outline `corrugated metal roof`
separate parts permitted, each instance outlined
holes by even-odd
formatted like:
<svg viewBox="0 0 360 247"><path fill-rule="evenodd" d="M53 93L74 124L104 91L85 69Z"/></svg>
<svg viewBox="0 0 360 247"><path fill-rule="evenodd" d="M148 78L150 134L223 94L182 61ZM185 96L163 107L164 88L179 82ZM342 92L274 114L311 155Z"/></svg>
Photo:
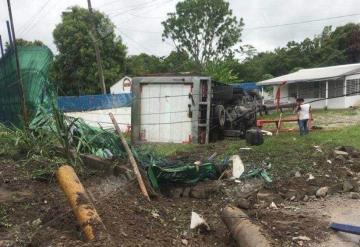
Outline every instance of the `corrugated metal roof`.
<svg viewBox="0 0 360 247"><path fill-rule="evenodd" d="M318 68L306 69L302 69L296 72L285 75L267 80L262 81L256 84L260 86L269 85L276 85L286 81L287 83L291 83L307 81L313 81L322 80L340 77L360 73L360 63L355 64L351 64L334 66Z"/></svg>

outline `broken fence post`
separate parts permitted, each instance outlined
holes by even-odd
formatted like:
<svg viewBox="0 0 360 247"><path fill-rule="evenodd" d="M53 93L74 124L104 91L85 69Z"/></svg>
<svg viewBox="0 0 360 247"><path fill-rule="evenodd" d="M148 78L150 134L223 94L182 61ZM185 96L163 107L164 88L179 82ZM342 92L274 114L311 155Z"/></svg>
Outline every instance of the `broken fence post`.
<svg viewBox="0 0 360 247"><path fill-rule="evenodd" d="M110 239L109 235L107 234L105 226L102 221L93 205L90 200L84 188L74 170L71 166L67 165L63 165L57 170L56 175L59 184L61 188L65 194L70 205L86 238L88 241Z"/></svg>
<svg viewBox="0 0 360 247"><path fill-rule="evenodd" d="M228 206L223 209L221 213L221 217L223 221L226 225L230 232L232 236L237 242L238 246L245 247L271 247L270 243L264 235L260 232L260 227L256 225L251 222L246 214L240 209L233 206Z"/></svg>
<svg viewBox="0 0 360 247"><path fill-rule="evenodd" d="M128 155L130 162L133 167L134 173L136 176L141 190L144 195L147 199L149 202L150 200L150 198L148 193L144 182L142 178L136 161L130 149L126 140L122 134L121 130L118 125L112 113L109 113L109 115L115 128L116 132L119 136L124 147Z"/></svg>

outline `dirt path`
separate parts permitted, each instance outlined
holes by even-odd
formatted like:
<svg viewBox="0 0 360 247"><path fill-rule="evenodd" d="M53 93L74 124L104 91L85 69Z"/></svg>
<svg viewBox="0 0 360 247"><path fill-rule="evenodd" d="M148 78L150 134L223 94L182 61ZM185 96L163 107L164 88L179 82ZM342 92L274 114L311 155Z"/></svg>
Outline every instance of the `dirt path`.
<svg viewBox="0 0 360 247"><path fill-rule="evenodd" d="M314 209L320 214L328 217L331 222L341 223L345 224L360 225L360 201L348 198L345 196L335 196L337 197L332 197L323 202L319 202L306 205L308 209ZM332 231L328 240L320 244L311 245L314 247L358 247L360 242L360 236L356 235L337 232Z"/></svg>

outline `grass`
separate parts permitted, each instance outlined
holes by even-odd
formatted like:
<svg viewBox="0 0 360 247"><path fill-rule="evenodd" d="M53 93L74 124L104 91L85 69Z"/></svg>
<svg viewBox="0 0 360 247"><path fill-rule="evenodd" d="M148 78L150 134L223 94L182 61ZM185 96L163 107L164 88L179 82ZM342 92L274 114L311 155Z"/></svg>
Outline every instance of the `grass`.
<svg viewBox="0 0 360 247"><path fill-rule="evenodd" d="M235 154L239 154L247 165L258 165L267 158L272 164L272 170L269 172L276 177L287 177L292 171L299 170L303 172L311 172L315 174L323 172L322 170L318 170L318 166L314 166L314 162L325 165L328 157L337 146L352 146L360 150L360 125L340 129L324 130L316 130L310 133L308 136L300 137L298 133L281 133L277 136L267 137L264 144L260 146L253 146L251 150L240 150L241 147L247 147L245 140L226 140L207 145L161 144L146 146L159 155L166 156L174 156L179 153L187 153L194 156L194 153L203 153L208 151L209 157L215 151L220 150L218 159ZM314 146L320 146L323 152L317 152Z"/></svg>

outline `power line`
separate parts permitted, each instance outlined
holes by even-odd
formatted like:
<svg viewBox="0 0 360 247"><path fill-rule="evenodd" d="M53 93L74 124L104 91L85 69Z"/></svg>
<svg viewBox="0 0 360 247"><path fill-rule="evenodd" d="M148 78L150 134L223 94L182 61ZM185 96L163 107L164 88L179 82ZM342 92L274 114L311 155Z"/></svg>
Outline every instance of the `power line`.
<svg viewBox="0 0 360 247"><path fill-rule="evenodd" d="M20 31L20 35L22 35L26 33L32 29L41 18L40 19L40 14L47 6L52 0L47 0L44 5L42 5L38 11L32 16L28 20L23 26L18 29L22 29L24 30Z"/></svg>
<svg viewBox="0 0 360 247"><path fill-rule="evenodd" d="M359 12L358 13L346 15L338 16L324 18L316 19L302 21L289 23L280 24L265 26L260 26L254 27L244 28L244 30L250 30L267 29L281 27L295 25L310 23L323 21L327 20L338 19L347 17L360 16Z"/></svg>
<svg viewBox="0 0 360 247"><path fill-rule="evenodd" d="M123 14L136 10L152 7L158 6L160 4L166 4L174 1L176 0L165 0L167 1L163 1L156 3L154 1L154 4L148 3L146 3L151 5L148 5L142 7L138 7L132 8L121 12L115 13L117 12L109 13L108 14L113 16L110 17L116 17ZM113 14L115 15L112 15Z"/></svg>

